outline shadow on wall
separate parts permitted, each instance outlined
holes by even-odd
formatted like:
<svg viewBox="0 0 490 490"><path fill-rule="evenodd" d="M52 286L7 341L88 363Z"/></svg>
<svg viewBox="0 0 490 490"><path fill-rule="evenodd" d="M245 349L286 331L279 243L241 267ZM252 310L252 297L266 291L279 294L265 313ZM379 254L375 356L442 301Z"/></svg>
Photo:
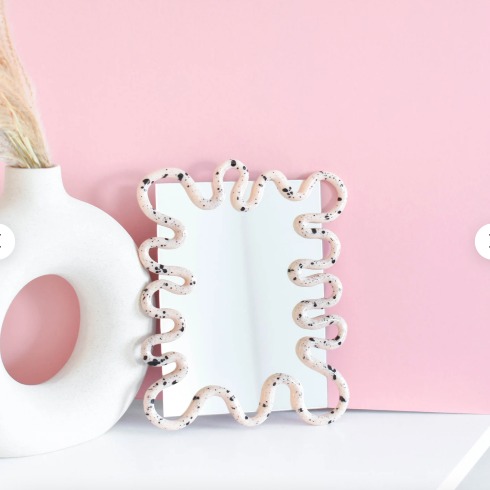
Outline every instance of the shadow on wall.
<svg viewBox="0 0 490 490"><path fill-rule="evenodd" d="M78 337L80 321L80 309L77 296L72 286L65 280L58 276L48 275L36 279L27 284L16 297L10 307L5 318L0 337L0 348L1 358L9 375L20 383L30 385L40 384L50 379L61 370L71 356Z"/></svg>
<svg viewBox="0 0 490 490"><path fill-rule="evenodd" d="M136 192L138 184L143 178L145 171L140 171L136 169L119 172L115 172L97 181L92 189L83 199L105 211L115 219L126 229L138 246L146 239L156 235L155 225L142 213L137 203L136 196Z"/></svg>

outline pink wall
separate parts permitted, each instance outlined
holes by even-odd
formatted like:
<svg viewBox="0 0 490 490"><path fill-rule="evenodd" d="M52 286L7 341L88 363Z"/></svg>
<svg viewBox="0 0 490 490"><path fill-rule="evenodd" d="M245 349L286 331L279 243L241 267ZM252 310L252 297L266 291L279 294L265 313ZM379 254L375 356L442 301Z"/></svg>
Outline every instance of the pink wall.
<svg viewBox="0 0 490 490"><path fill-rule="evenodd" d="M344 282L345 296L336 309L349 321L350 331L346 346L332 355L332 360L350 382L353 408L490 412L489 370L490 264L478 256L473 245L475 231L490 220L490 67L490 2L442 0L424 1L260 1L66 0L9 0L8 12L16 44L35 85L54 161L62 165L66 187L72 195L101 207L121 222L138 243L153 233L153 225L140 214L134 196L136 183L143 174L163 166L184 166L197 179L209 180L213 166L232 156L245 162L255 176L262 169L278 168L294 179L324 167L339 174L348 184L351 197L344 217L332 226L343 241L342 257L335 271Z"/></svg>

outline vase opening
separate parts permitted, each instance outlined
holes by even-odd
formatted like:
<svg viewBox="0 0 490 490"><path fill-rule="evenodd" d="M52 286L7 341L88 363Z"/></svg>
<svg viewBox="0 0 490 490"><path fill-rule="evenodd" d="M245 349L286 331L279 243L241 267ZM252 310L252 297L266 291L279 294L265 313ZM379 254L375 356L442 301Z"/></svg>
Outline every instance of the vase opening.
<svg viewBox="0 0 490 490"><path fill-rule="evenodd" d="M77 342L80 323L80 308L78 298L71 284L61 277L53 275L46 275L29 282L18 294L11 304L4 320L0 335L0 355L6 370L13 379L24 385L36 385L46 382L58 373L69 360Z"/></svg>

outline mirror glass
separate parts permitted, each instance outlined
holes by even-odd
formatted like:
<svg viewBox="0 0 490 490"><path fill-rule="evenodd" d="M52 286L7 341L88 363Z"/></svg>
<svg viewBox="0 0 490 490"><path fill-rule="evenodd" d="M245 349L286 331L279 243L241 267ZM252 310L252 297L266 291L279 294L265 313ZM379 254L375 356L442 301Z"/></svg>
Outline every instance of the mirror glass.
<svg viewBox="0 0 490 490"><path fill-rule="evenodd" d="M318 259L322 257L322 240L301 238L293 229L293 219L301 213L321 212L320 184L316 185L308 199L296 203L283 198L272 183L267 183L263 199L257 208L244 214L232 208L229 199L234 182L225 182L225 201L215 210L201 210L192 203L179 183L156 184L156 202L158 210L178 219L186 226L188 234L185 243L177 250L159 250L159 262L168 265L178 265L189 269L195 274L196 284L192 293L186 296L180 296L165 292L160 293L160 305L179 310L187 320L187 329L178 341L162 345L163 351L176 351L185 355L189 363L189 374L182 382L164 391L164 417L182 415L197 390L207 385L219 385L232 390L246 412L254 412L258 405L262 384L269 375L279 372L290 374L304 385L306 405L310 408L321 408L327 406L327 384L325 378L302 364L294 352L297 339L308 335L308 331L299 328L292 320L292 309L300 300L321 298L325 295L323 285L311 287L297 287L287 277L288 266L295 260L303 258ZM222 399L212 398L202 409L201 414L229 413ZM291 410L288 389L282 385L278 390L274 410ZM211 183L198 183L201 193L208 198L211 194ZM169 230L159 227L159 236L170 236ZM163 331L172 327L166 319L161 326ZM297 189L302 181L291 181L292 189ZM324 356L325 352L316 352L315 356ZM172 365L165 368L167 373L173 369ZM320 329L314 336L323 335Z"/></svg>

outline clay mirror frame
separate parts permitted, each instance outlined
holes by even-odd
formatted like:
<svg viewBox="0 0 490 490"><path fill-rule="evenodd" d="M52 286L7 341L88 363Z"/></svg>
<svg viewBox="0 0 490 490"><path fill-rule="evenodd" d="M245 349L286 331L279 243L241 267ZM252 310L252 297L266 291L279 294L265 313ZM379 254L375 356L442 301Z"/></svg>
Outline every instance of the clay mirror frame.
<svg viewBox="0 0 490 490"><path fill-rule="evenodd" d="M342 294L342 284L336 276L323 271L334 265L340 255L340 241L334 233L320 226L324 223L332 222L342 214L347 202L347 190L341 179L334 174L323 171L315 172L302 182L297 192L292 189L287 179L281 172L275 170L262 173L254 183L248 200L243 195L249 181L249 174L245 165L237 160L229 160L216 168L213 174L211 198L207 199L201 195L191 176L183 170L175 168L165 168L147 175L138 186L137 199L143 213L157 224L173 231L173 238L154 237L143 242L139 249L140 260L148 271L166 278L151 282L141 293L141 305L145 314L152 319L169 319L173 321L173 328L167 332L150 336L142 343L141 357L148 365L161 367L175 363L175 369L164 375L147 389L143 400L146 417L157 427L169 430L178 430L191 424L208 398L219 397L223 399L229 412L237 422L245 426L255 426L264 422L272 412L277 385L286 385L290 391L291 407L303 421L313 425L323 425L333 423L346 411L349 400L349 388L339 370L312 356L312 349L331 350L336 349L344 343L347 333L347 324L340 315L323 314L313 317L308 312L326 309L338 303ZM173 342L185 333L185 318L179 311L165 307L155 307L152 302L153 295L163 290L176 294L189 294L195 284L193 274L185 268L161 264L151 258L150 249L174 249L180 247L185 240L186 230L181 222L160 212L153 207L148 194L149 188L157 181L168 179L177 179L195 205L204 210L212 210L219 206L225 198L223 187L224 177L231 168L239 173L231 193L231 204L238 212L249 212L260 204L264 191L266 182L273 182L282 196L292 201L300 201L306 199L317 182L327 182L338 192L335 204L329 211L299 215L294 222L294 229L303 238L325 240L329 245L328 256L318 259L299 259L290 264L288 270L289 279L297 286L304 287L326 284L330 285L331 293L327 298L303 300L295 306L292 313L293 319L297 326L306 330L318 330L330 325L337 328L337 335L331 339L309 336L302 337L296 344L296 354L303 364L334 382L338 388L339 400L336 407L321 415L310 412L305 405L303 388L300 381L285 373L273 373L263 382L259 405L255 414L247 416L234 394L226 387L211 385L198 390L181 416L173 419L163 418L156 409L155 401L158 394L183 380L188 373L188 365L184 356L177 352L166 352L159 356L152 353L153 346ZM184 284L178 284L166 277L180 277ZM322 271L305 276L304 270Z"/></svg>

